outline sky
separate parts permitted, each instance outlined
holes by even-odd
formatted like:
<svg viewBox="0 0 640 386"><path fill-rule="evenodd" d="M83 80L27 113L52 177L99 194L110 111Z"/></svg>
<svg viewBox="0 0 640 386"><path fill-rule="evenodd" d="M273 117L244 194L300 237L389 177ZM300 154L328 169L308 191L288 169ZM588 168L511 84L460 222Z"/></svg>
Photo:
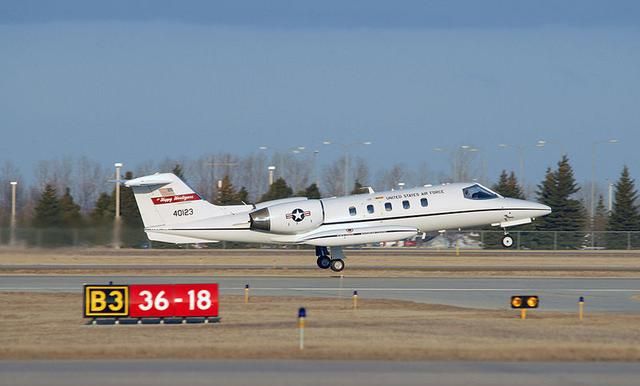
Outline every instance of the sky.
<svg viewBox="0 0 640 386"><path fill-rule="evenodd" d="M640 137L640 1L377 1L150 1L0 1L0 161L13 160L28 178L38 160L84 155L111 166L115 160L129 165L172 157L198 157L213 152L252 153L261 145L280 150L298 146L321 150L321 159L328 163L342 154L341 146L330 149L320 144L325 140L346 144L371 141L371 146L351 146L350 152L366 159L374 170L401 163L411 168L426 162L434 173L449 168L448 154L432 150L436 147L452 150L464 145L475 146L490 178L495 179L501 169L519 170L519 159L524 159L526 180L535 182L567 152L581 182L591 178L593 160L598 181L617 178L624 164L630 165L632 176L640 176L640 152L636 147ZM543 149L534 146L539 139L548 143ZM600 143L615 137L617 144Z"/></svg>

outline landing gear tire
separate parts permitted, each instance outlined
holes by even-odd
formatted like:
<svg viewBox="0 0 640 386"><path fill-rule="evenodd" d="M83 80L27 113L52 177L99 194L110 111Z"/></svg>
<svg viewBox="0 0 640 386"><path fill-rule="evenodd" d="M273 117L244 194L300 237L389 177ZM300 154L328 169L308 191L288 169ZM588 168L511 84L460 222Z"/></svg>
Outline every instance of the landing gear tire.
<svg viewBox="0 0 640 386"><path fill-rule="evenodd" d="M506 248L510 248L513 246L514 242L513 237L507 234L503 237L501 242L503 247Z"/></svg>
<svg viewBox="0 0 640 386"><path fill-rule="evenodd" d="M330 268L335 272L340 272L344 270L345 264L343 260L341 259L333 259L332 261L331 259Z"/></svg>
<svg viewBox="0 0 640 386"><path fill-rule="evenodd" d="M326 269L330 268L331 264L331 260L329 257L325 256L320 256L319 258L318 256L317 263L318 267L322 269Z"/></svg>

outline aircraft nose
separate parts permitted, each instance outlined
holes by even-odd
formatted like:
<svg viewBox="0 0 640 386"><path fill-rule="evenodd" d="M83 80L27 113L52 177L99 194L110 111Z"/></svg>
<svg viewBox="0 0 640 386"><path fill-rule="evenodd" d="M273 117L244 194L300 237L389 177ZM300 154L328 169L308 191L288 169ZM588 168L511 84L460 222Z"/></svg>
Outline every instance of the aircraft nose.
<svg viewBox="0 0 640 386"><path fill-rule="evenodd" d="M534 209L535 207L535 211L539 213L537 216L544 216L549 214L553 211L552 210L550 206L539 203L531 202L532 205Z"/></svg>
<svg viewBox="0 0 640 386"><path fill-rule="evenodd" d="M508 199L508 205L509 205L515 208L521 208L521 215L532 218L540 217L545 216L551 213L552 209L547 205L532 201L528 201L515 199Z"/></svg>

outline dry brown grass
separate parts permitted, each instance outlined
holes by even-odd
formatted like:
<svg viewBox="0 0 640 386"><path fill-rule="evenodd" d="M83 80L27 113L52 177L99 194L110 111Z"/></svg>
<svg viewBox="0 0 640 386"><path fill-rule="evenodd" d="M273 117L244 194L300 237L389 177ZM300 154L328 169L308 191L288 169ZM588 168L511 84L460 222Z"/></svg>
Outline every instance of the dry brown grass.
<svg viewBox="0 0 640 386"><path fill-rule="evenodd" d="M315 266L315 258L312 250L259 249L244 250L115 250L99 249L0 249L0 272L4 274L62 273L67 274L154 274L158 273L167 274L167 266L186 265L191 267L171 269L171 274L209 274L213 270L219 275L255 275L317 276L319 272ZM460 256L456 256L455 252L411 249L380 249L376 250L349 250L345 276L389 276L398 277L421 276L510 276L514 274L521 276L611 276L640 277L640 251L570 251L566 252L498 251L462 251ZM67 265L88 265L89 267L68 268ZM43 265L49 265L47 269L36 268Z"/></svg>
<svg viewBox="0 0 640 386"><path fill-rule="evenodd" d="M222 323L213 325L167 325L97 326L85 325L81 315L81 296L77 294L0 293L0 359L107 358L270 358L419 360L423 359L508 360L611 360L640 361L640 315L589 314L583 322L578 321L575 314L551 312L531 312L526 321L519 320L517 312L479 310L397 301L360 299L358 311L351 309L351 299L253 297L249 305L243 304L242 296L222 296L221 301ZM296 313L299 306L307 307L306 349L301 353L297 347Z"/></svg>

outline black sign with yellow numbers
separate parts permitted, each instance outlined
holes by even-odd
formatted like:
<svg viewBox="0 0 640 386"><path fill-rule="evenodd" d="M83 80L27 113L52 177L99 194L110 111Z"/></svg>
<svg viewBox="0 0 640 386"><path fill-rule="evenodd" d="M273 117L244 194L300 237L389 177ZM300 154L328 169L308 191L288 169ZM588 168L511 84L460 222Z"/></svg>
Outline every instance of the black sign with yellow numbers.
<svg viewBox="0 0 640 386"><path fill-rule="evenodd" d="M129 290L128 286L106 285L84 285L84 317L120 317L129 315Z"/></svg>
<svg viewBox="0 0 640 386"><path fill-rule="evenodd" d="M511 296L511 308L518 309L525 309L538 308L539 304L539 300L538 296L520 295L516 296Z"/></svg>

